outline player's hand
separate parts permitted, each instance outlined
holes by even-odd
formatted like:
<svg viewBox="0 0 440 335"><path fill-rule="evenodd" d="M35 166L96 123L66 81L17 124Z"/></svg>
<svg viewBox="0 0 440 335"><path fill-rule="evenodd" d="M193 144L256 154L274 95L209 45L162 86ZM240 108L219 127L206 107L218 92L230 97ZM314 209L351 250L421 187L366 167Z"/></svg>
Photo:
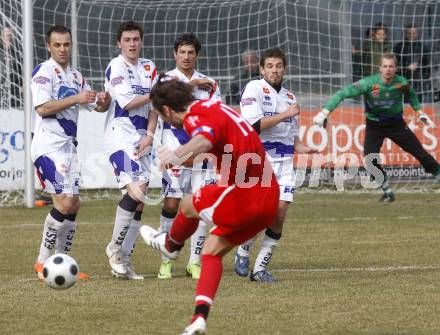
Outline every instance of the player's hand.
<svg viewBox="0 0 440 335"><path fill-rule="evenodd" d="M96 100L97 105L105 109L108 109L112 100L110 95L109 92L105 91L101 92L100 91L97 95L97 102Z"/></svg>
<svg viewBox="0 0 440 335"><path fill-rule="evenodd" d="M313 124L316 125L321 126L321 127L325 126L326 122L329 112L327 109L322 109L313 119Z"/></svg>
<svg viewBox="0 0 440 335"><path fill-rule="evenodd" d="M76 103L80 105L84 105L94 103L96 99L96 92L92 90L89 91L87 90L83 91L80 92L80 93L76 95Z"/></svg>
<svg viewBox="0 0 440 335"><path fill-rule="evenodd" d="M194 87L196 86L202 88L202 89L211 90L214 86L214 82L211 80L207 78L202 78L200 79L195 79L189 82L190 85Z"/></svg>
<svg viewBox="0 0 440 335"><path fill-rule="evenodd" d="M429 118L427 114L426 115L423 111L419 111L418 114L417 122L419 123L422 122L429 126L433 128L435 128L435 125L433 121Z"/></svg>
<svg viewBox="0 0 440 335"><path fill-rule="evenodd" d="M158 162L159 170L162 171L166 169L169 169L173 167L176 167L184 165L184 162L188 160L192 154L190 153L183 157L178 157L175 152L167 147L162 145L163 146L158 147L157 151L158 157Z"/></svg>
<svg viewBox="0 0 440 335"><path fill-rule="evenodd" d="M290 117L294 117L300 114L300 108L298 104L296 103L294 103L287 108L286 112L289 118Z"/></svg>
<svg viewBox="0 0 440 335"><path fill-rule="evenodd" d="M152 149L153 141L153 137L149 135L144 135L138 143L134 153L135 159L138 159L150 153Z"/></svg>

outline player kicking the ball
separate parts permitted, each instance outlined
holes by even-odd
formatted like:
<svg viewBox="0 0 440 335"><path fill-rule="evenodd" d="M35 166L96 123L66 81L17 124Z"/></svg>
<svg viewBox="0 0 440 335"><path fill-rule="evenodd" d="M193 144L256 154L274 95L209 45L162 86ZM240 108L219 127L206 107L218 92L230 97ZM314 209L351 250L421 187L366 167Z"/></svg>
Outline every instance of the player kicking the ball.
<svg viewBox="0 0 440 335"><path fill-rule="evenodd" d="M76 138L78 117L80 106L91 111L105 112L109 106L110 100L109 93L92 91L79 71L69 66L72 43L70 30L63 26L52 26L47 33L47 49L51 55L50 59L39 65L33 70L31 87L33 104L35 112L35 123L31 149L31 156L43 189L51 195L53 202L53 207L45 220L39 254L34 269L39 279L43 281L43 264L49 257L54 248L56 253L66 253L70 251L76 230L76 217L80 207L79 192L79 175L80 169L76 148L77 143ZM88 275L80 273L79 279L89 279Z"/></svg>
<svg viewBox="0 0 440 335"><path fill-rule="evenodd" d="M235 110L221 103L204 100L196 101L192 94L192 87L179 81L161 76L151 93L151 97L154 108L158 110L163 119L177 128L183 128L191 138L189 142L173 151L163 146L158 151L161 166L181 164L183 160L195 158L202 153L209 153L216 162L220 177L218 184L204 186L192 195L187 195L182 198L179 211L168 233L158 231L148 226L141 226L141 236L148 245L159 250L170 259L176 259L185 242L196 230L201 219L213 225L202 250L201 267L201 275L196 287L195 312L190 325L183 331L186 335L206 333L206 320L222 276L222 257L236 246L251 238L271 224L275 218L279 199L279 187L270 164L266 160L265 152L257 133Z"/></svg>

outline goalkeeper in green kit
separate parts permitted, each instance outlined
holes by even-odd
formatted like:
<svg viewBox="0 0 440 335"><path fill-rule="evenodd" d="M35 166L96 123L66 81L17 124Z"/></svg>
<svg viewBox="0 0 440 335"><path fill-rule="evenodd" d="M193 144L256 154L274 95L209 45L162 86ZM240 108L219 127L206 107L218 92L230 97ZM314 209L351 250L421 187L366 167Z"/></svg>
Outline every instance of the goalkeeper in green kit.
<svg viewBox="0 0 440 335"><path fill-rule="evenodd" d="M380 67L380 73L366 77L341 89L333 95L323 109L313 119L313 123L320 126L324 125L329 114L345 99L364 95L365 105L366 122L364 148L364 156L371 154L378 154L385 138L389 138L405 151L413 155L422 165L426 171L432 174L440 181L440 165L423 147L415 135L408 127L403 119L403 98L405 97L418 115L418 120L432 127L435 126L431 119L424 113L413 89L405 78L396 74L397 68L397 60L394 54L388 53L381 56ZM386 173L378 161L376 156L372 161L373 165L382 172L384 178L381 187L384 193L380 201L389 202L395 201L395 197L390 187Z"/></svg>

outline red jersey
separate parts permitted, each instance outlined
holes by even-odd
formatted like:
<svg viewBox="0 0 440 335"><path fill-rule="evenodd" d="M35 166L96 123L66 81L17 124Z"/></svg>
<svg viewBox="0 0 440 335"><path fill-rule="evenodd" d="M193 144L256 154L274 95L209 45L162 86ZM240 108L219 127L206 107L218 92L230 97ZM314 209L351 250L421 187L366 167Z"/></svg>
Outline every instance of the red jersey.
<svg viewBox="0 0 440 335"><path fill-rule="evenodd" d="M239 187L250 187L256 184L269 186L276 182L270 162L266 161L266 156L264 148L257 133L252 126L233 109L224 104L219 101L215 102L207 100L202 100L194 103L190 106L186 115L183 121L183 126L185 130L191 138L197 135L202 135L212 143L213 147L210 152L216 156L217 160L217 168L221 177L219 183L235 184Z"/></svg>

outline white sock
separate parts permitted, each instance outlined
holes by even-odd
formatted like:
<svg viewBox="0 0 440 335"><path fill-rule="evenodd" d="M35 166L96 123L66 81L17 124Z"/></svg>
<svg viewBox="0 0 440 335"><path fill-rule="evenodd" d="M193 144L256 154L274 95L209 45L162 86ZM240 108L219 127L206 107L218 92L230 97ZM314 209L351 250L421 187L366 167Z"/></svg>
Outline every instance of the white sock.
<svg viewBox="0 0 440 335"><path fill-rule="evenodd" d="M239 246L237 250L238 255L244 257L249 257L250 252L251 248L255 243L259 235L260 234L255 235L255 236Z"/></svg>
<svg viewBox="0 0 440 335"><path fill-rule="evenodd" d="M188 263L188 264L194 262L201 262L201 253L206 236L206 224L203 220L199 220L199 224L197 229L191 237L190 256Z"/></svg>
<svg viewBox="0 0 440 335"><path fill-rule="evenodd" d="M253 271L253 273L266 269L270 262L275 248L278 244L279 242L279 238L278 240L270 237L266 234L264 234L263 240L262 242L261 249L256 259Z"/></svg>
<svg viewBox="0 0 440 335"><path fill-rule="evenodd" d="M164 211L163 209L161 216L160 217L160 231L165 232L169 232L173 222L174 218L167 217L163 215ZM163 262L171 260L167 257L161 254L161 261ZM171 216L170 214L169 216Z"/></svg>
<svg viewBox="0 0 440 335"><path fill-rule="evenodd" d="M55 249L56 253L63 253L67 254L71 249L76 230L76 223L65 218L63 227L58 231L58 236L57 236Z"/></svg>
<svg viewBox="0 0 440 335"><path fill-rule="evenodd" d="M64 226L64 221L61 222L52 217L51 213L48 213L45 222L42 236L42 240L40 246L39 254L37 258L37 262L43 263L49 258L54 247L56 243L57 237L59 230Z"/></svg>
<svg viewBox="0 0 440 335"><path fill-rule="evenodd" d="M118 206L117 208L114 227L112 237L112 242L114 246L121 248L123 243L132 221L134 216L135 212L130 212Z"/></svg>
<svg viewBox="0 0 440 335"><path fill-rule="evenodd" d="M141 220L133 219L126 235L122 245L122 254L123 260L124 262L128 262L130 257L134 250L136 242L137 237L138 237L141 224Z"/></svg>

